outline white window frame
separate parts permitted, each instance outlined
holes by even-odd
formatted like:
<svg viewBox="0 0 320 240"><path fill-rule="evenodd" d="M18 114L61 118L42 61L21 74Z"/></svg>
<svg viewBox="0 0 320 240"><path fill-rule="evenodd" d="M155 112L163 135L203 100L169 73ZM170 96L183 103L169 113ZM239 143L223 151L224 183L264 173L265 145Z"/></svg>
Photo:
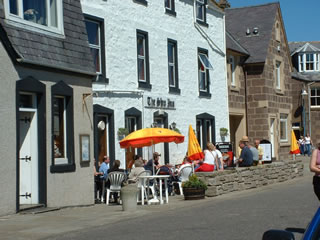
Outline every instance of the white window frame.
<svg viewBox="0 0 320 240"><path fill-rule="evenodd" d="M315 88L311 88L310 95L310 107L313 108L320 108L320 87L313 87ZM312 104L312 99L315 99L317 103L318 104ZM312 94L313 90L315 93L316 94Z"/></svg>
<svg viewBox="0 0 320 240"><path fill-rule="evenodd" d="M281 63L280 61L276 61L276 89L280 90L281 88Z"/></svg>
<svg viewBox="0 0 320 240"><path fill-rule="evenodd" d="M165 1L165 8L171 11L174 11L173 6L174 6L173 3L174 0L168 0L169 6L168 8L166 5L166 0Z"/></svg>
<svg viewBox="0 0 320 240"><path fill-rule="evenodd" d="M195 14L196 20L200 21L201 22L205 22L206 18L205 17L206 12L205 9L206 5L205 7L205 0L195 0ZM198 19L197 11L197 7L198 5L201 6L203 19L199 18Z"/></svg>
<svg viewBox="0 0 320 240"><path fill-rule="evenodd" d="M101 34L101 23L100 21L96 21L91 19L85 18L85 21L90 22L92 22L98 25L98 33L99 45L92 44L88 41L90 49L92 48L93 49L97 49L99 52L99 67L100 71L96 71L96 73L101 74L102 74L102 50L101 43L102 45L101 39L102 41Z"/></svg>
<svg viewBox="0 0 320 240"><path fill-rule="evenodd" d="M230 83L231 81L231 86L236 87L235 74L235 57L231 55L229 58L229 63L231 67L231 76Z"/></svg>
<svg viewBox="0 0 320 240"><path fill-rule="evenodd" d="M133 116L126 116L125 119L125 125L128 130L130 130L131 121L132 119L134 122L133 127L133 131L136 131L137 129L137 117ZM131 133L130 131L128 132Z"/></svg>
<svg viewBox="0 0 320 240"><path fill-rule="evenodd" d="M209 81L207 71L212 70L213 68L208 58L208 55L205 53L201 51L198 51L198 58L200 62L204 69L202 71L201 66L198 70L199 85L199 91L202 92L209 92ZM205 88L203 89L200 88L201 86L201 76L204 72L205 76ZM201 58L202 55L205 59L205 61ZM208 65L205 64L205 63L206 60Z"/></svg>
<svg viewBox="0 0 320 240"><path fill-rule="evenodd" d="M280 135L279 133L280 137L279 135L280 139L280 142L288 142L288 115L286 114L280 114ZM281 137L281 132L282 124L284 124L285 130L285 138L281 138L282 136Z"/></svg>
<svg viewBox="0 0 320 240"><path fill-rule="evenodd" d="M299 72L310 72L319 71L320 67L319 66L319 57L320 59L319 53L300 53L298 56L298 60ZM307 60L307 54L312 54L313 56L313 61L308 61L308 63L312 63L313 65L313 70L307 70L306 68Z"/></svg>
<svg viewBox="0 0 320 240"><path fill-rule="evenodd" d="M10 12L9 0L4 0L5 15L6 19L13 21L9 23L14 23L19 27L25 28L27 26L25 25L30 26L30 30L36 31L39 30L43 30L47 32L50 32L64 35L63 14L63 5L62 0L56 0L57 8L57 27L51 26L50 25L51 18L50 15L50 10L48 7L50 4L50 0L46 0L46 13L48 24L49 25L43 25L26 20L23 17L23 0L17 0L18 15L12 14Z"/></svg>
<svg viewBox="0 0 320 240"><path fill-rule="evenodd" d="M168 57L169 74L170 72L170 67L174 68L173 69L173 84L174 85L170 84L170 73L169 76L169 87L174 87L175 89L176 85L176 80L177 82L176 75L176 63L175 65L176 59L176 49L177 45L172 42L169 41L168 43L168 47L170 50L169 45L172 45L172 50L173 62L170 62Z"/></svg>
<svg viewBox="0 0 320 240"><path fill-rule="evenodd" d="M142 36L143 40L143 49L144 55L139 55L139 51L138 54L138 66L139 66L139 60L143 60L144 66L144 75L145 79L140 79L140 74L139 74L140 72L139 67L138 67L138 80L139 82L143 82L146 83L147 81L147 67L146 50L146 36L144 34L140 33L138 33L137 39L138 41L138 37Z"/></svg>
<svg viewBox="0 0 320 240"><path fill-rule="evenodd" d="M63 96L55 95L54 98L58 98L63 99L64 103L63 119L64 129L63 127L64 134L63 132L64 140L64 144L63 142L64 148L64 157L62 158L55 158L54 156L54 164L56 165L63 164L67 164L69 163L67 155L68 151L67 146L67 144L66 144L68 140L67 137L67 127L66 110L66 96ZM53 120L54 122L54 119Z"/></svg>

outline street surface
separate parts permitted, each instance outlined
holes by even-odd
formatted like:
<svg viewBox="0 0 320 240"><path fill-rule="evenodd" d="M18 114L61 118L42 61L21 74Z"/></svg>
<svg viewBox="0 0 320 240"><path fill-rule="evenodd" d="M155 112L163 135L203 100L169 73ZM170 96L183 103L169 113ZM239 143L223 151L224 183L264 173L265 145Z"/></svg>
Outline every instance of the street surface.
<svg viewBox="0 0 320 240"><path fill-rule="evenodd" d="M48 239L110 239L114 240L121 239L141 240L148 239L181 239L185 240L206 239L229 240L254 240L261 239L264 232L270 229L290 229L299 232L305 228L311 219L319 204L313 192L312 185L312 176L306 168L304 177L292 180L287 182L269 186L259 189L229 194L204 200L196 200L191 204L181 207L173 208L161 206L146 214L129 219L121 220L95 227L88 228L55 236ZM302 233L295 233L296 239L300 239Z"/></svg>

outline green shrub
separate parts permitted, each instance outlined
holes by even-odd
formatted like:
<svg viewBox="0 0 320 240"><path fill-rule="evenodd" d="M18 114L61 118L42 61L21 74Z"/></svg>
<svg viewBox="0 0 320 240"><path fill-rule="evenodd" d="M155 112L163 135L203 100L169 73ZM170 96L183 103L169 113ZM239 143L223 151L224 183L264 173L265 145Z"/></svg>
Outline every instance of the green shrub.
<svg viewBox="0 0 320 240"><path fill-rule="evenodd" d="M198 188L196 189L202 188L206 190L207 190L207 184L206 186L205 182L198 178L196 174L192 174L189 178L189 180L183 183L183 187L189 188L187 187L194 188Z"/></svg>

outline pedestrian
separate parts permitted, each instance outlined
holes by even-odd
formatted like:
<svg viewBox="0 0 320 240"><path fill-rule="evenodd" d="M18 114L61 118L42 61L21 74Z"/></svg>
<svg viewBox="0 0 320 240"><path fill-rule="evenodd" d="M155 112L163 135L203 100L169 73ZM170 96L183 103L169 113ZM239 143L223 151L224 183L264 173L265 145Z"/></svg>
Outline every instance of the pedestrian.
<svg viewBox="0 0 320 240"><path fill-rule="evenodd" d="M253 166L257 166L259 162L259 152L257 148L253 146L249 143L247 145L252 153L253 159Z"/></svg>
<svg viewBox="0 0 320 240"><path fill-rule="evenodd" d="M305 137L305 148L306 148L305 150L310 158L311 155L311 150L312 142L311 138L309 134L308 133Z"/></svg>
<svg viewBox="0 0 320 240"><path fill-rule="evenodd" d="M239 159L238 160L239 167L245 167L252 166L253 162L253 155L251 151L247 145L248 145L249 139L247 136L243 136L241 140L240 141L239 146L241 149L241 154Z"/></svg>
<svg viewBox="0 0 320 240"><path fill-rule="evenodd" d="M317 148L313 150L312 155L310 162L310 171L315 173L315 175L313 177L313 184L314 192L320 201L320 141L318 141L317 144Z"/></svg>
<svg viewBox="0 0 320 240"><path fill-rule="evenodd" d="M108 175L108 171L110 168L110 158L108 156L104 156L103 158L103 162L100 167L99 170L99 172L104 173L100 176L100 180L102 185L102 191L101 202L103 202L105 201L105 197L106 191L105 192L106 186L106 182Z"/></svg>
<svg viewBox="0 0 320 240"><path fill-rule="evenodd" d="M260 145L260 140L256 139L255 142L255 147L258 151L259 155L259 164L261 164L263 159L264 152L262 147Z"/></svg>
<svg viewBox="0 0 320 240"><path fill-rule="evenodd" d="M298 142L299 146L300 154L303 155L301 154L305 155L305 149L304 144L305 146L305 140L303 135L301 135Z"/></svg>

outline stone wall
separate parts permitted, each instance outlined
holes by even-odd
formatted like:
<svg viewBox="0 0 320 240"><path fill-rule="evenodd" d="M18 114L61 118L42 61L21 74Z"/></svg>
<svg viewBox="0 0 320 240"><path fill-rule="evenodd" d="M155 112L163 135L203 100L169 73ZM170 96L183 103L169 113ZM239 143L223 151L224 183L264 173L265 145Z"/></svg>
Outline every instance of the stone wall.
<svg viewBox="0 0 320 240"><path fill-rule="evenodd" d="M199 178L205 181L208 186L206 193L206 197L212 197L236 191L241 191L249 189L258 188L263 186L286 181L298 177L303 176L303 164L301 160L294 160L296 161L282 162L274 162L270 164L266 164L252 167L240 168L236 168L232 170L227 170L220 172L200 172L196 173Z"/></svg>

